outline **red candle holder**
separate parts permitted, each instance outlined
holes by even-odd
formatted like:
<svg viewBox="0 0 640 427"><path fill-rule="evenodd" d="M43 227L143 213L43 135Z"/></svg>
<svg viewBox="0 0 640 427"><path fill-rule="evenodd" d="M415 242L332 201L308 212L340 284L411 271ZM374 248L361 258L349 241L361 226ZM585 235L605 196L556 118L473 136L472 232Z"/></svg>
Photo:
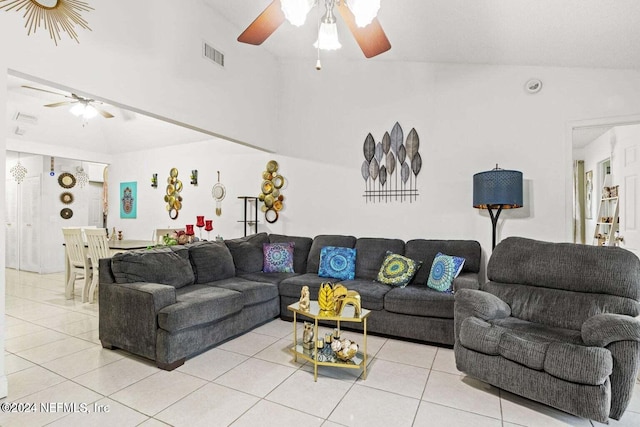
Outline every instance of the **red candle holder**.
<svg viewBox="0 0 640 427"><path fill-rule="evenodd" d="M195 224L199 229L199 237L201 241L202 239L201 232L203 226L204 228L205 224L204 216L196 216L196 224Z"/></svg>
<svg viewBox="0 0 640 427"><path fill-rule="evenodd" d="M205 230L207 231L207 240L210 240L210 231L212 231L214 227L213 226L213 220L206 220Z"/></svg>
<svg viewBox="0 0 640 427"><path fill-rule="evenodd" d="M185 233L188 237L189 242L191 242L195 233L194 232L194 225L192 224L189 224L185 225Z"/></svg>

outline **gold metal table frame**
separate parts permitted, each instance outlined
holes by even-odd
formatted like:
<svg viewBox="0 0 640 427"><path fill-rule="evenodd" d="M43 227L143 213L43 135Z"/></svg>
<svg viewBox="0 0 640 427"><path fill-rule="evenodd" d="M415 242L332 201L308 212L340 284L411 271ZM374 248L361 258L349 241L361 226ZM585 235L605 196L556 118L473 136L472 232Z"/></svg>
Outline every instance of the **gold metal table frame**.
<svg viewBox="0 0 640 427"><path fill-rule="evenodd" d="M299 308L299 301L286 307L293 312L293 347L290 349L297 363L298 356L314 365L314 381L317 382L318 366L329 366L342 368L359 369L363 369L363 380L366 380L367 372L367 318L370 314L370 310L362 308L359 316L355 316L355 310L353 306L348 306L344 307L342 315L338 315L328 316L321 312L317 301L311 301L309 311L304 311ZM363 323L363 340L362 347L350 362L322 362L317 360L318 349L316 343L319 338L318 331L318 320L329 321L335 321L339 331L341 322ZM297 318L298 314L314 321L314 344L310 354L305 353L302 343L298 343L297 332Z"/></svg>

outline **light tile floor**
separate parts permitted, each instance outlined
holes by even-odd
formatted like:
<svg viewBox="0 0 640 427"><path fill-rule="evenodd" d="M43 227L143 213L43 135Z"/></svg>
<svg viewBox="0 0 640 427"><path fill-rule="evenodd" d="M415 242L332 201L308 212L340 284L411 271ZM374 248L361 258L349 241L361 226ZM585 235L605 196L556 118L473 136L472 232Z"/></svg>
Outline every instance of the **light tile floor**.
<svg viewBox="0 0 640 427"><path fill-rule="evenodd" d="M368 339L369 367L367 380L361 380L360 371L320 367L318 382L313 382L313 366L293 362L289 351L292 323L275 320L186 361L183 366L171 372L158 370L152 362L121 351L103 350L98 339L98 306L64 298L62 274L40 275L6 269L5 363L10 395L3 401L36 404L34 413L0 413L0 426L167 426L358 426L512 426L599 425L505 392L456 371L453 350L373 336ZM640 426L640 385L636 385L633 401L620 423L610 420L612 426ZM345 331L344 335L363 342L359 334ZM49 412L42 411L41 404L49 404Z"/></svg>

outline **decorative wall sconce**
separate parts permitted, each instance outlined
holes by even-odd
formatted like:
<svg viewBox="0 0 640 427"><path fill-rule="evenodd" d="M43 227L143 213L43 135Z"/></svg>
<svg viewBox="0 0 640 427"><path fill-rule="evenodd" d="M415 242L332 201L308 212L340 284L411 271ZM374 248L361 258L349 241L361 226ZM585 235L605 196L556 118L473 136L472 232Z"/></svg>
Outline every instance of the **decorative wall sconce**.
<svg viewBox="0 0 640 427"><path fill-rule="evenodd" d="M198 184L198 171L196 170L192 170L191 172L190 179L191 179L190 183L195 186L199 185Z"/></svg>
<svg viewBox="0 0 640 427"><path fill-rule="evenodd" d="M158 175L157 173L153 173L152 175L151 182L151 187L156 188L158 187Z"/></svg>
<svg viewBox="0 0 640 427"><path fill-rule="evenodd" d="M25 28L28 28L28 35L35 32L42 26L49 31L49 35L56 45L58 40L61 40L60 34L60 30L67 33L68 35L79 43L78 37L74 27L78 26L90 30L87 22L80 16L80 12L87 12L94 9L89 6L87 2L76 0L0 0L0 10L4 9L7 11L13 10L17 12L24 10L23 17L26 21Z"/></svg>

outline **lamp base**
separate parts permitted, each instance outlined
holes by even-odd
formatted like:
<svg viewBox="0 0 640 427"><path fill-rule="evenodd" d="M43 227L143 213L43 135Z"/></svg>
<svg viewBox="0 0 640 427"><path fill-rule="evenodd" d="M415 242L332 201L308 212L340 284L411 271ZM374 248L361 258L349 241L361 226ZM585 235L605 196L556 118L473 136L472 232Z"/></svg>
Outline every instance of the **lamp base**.
<svg viewBox="0 0 640 427"><path fill-rule="evenodd" d="M504 206L503 205L499 205L498 204L496 213L494 215L494 210L497 206L488 206L488 209L490 216L492 224L492 250L495 249L496 243L496 231L498 218Z"/></svg>

